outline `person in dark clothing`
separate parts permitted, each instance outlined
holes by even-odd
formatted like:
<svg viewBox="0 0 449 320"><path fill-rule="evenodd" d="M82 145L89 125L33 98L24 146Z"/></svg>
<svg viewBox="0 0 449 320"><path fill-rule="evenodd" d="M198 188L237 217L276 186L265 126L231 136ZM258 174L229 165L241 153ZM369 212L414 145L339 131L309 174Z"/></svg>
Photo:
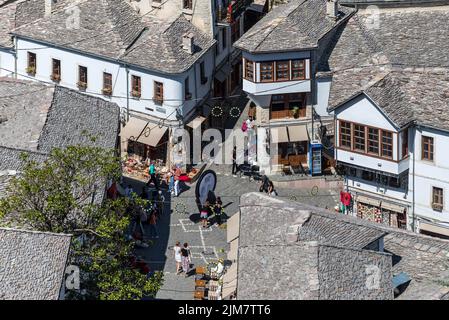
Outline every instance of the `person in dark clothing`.
<svg viewBox="0 0 449 320"><path fill-rule="evenodd" d="M266 175L264 175L263 177L262 175L261 184L259 190L261 192L268 192L269 183L270 181Z"/></svg>
<svg viewBox="0 0 449 320"><path fill-rule="evenodd" d="M236 161L236 147L235 145L233 149L232 160L232 174L235 175L237 173L238 169Z"/></svg>
<svg viewBox="0 0 449 320"><path fill-rule="evenodd" d="M224 212L223 211L223 205L222 201L220 197L217 197L215 204L214 210L215 216L215 220L218 225L221 225L222 223L222 216Z"/></svg>

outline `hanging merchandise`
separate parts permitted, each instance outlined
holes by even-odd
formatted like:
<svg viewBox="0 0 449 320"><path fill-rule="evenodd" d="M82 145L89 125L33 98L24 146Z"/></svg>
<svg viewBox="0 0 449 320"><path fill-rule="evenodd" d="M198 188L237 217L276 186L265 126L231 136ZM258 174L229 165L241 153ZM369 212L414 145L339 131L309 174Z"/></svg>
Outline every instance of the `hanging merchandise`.
<svg viewBox="0 0 449 320"><path fill-rule="evenodd" d="M349 192L345 192L341 191L340 194L340 200L342 204L346 206L350 206L352 197L350 193Z"/></svg>

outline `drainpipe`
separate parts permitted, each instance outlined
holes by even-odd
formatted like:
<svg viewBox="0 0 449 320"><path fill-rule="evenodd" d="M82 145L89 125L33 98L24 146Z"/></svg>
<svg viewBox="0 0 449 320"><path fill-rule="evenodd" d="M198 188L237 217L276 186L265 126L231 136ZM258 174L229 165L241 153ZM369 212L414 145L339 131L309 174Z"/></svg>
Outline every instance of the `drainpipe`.
<svg viewBox="0 0 449 320"><path fill-rule="evenodd" d="M129 114L130 110L129 105L129 69L127 65L125 63L126 75L126 85L127 89L126 90L127 108L127 123L129 120Z"/></svg>
<svg viewBox="0 0 449 320"><path fill-rule="evenodd" d="M18 50L17 39L18 38L14 37L14 46L15 50L14 55L14 73L13 78L16 79L17 79L17 73L18 65L17 67L18 59Z"/></svg>
<svg viewBox="0 0 449 320"><path fill-rule="evenodd" d="M416 139L413 139L413 173L412 182L413 186L412 205L412 231L415 232L416 232L415 218L415 168L416 148ZM415 135L414 135L416 138L416 135L418 128L419 127L415 126Z"/></svg>

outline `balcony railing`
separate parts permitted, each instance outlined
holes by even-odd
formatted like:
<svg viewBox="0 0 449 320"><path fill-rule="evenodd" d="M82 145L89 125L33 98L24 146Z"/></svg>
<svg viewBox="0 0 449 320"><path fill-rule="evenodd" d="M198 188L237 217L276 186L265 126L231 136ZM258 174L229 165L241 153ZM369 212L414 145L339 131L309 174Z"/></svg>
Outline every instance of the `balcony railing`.
<svg viewBox="0 0 449 320"><path fill-rule="evenodd" d="M286 110L273 111L273 109L270 113L270 118L271 120L282 119L293 119L305 117L306 115L305 108L304 110L300 110L294 111L296 110L284 109Z"/></svg>

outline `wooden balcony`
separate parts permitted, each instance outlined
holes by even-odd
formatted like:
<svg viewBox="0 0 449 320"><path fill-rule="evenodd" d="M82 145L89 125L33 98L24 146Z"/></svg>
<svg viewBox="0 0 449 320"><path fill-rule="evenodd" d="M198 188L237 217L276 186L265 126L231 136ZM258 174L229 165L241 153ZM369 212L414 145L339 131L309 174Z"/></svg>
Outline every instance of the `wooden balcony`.
<svg viewBox="0 0 449 320"><path fill-rule="evenodd" d="M298 116L295 117L294 115L294 111L293 110L285 109L286 110L275 111L271 110L270 113L270 120L283 119L290 119L306 117L306 110L304 109L300 109L298 112Z"/></svg>

